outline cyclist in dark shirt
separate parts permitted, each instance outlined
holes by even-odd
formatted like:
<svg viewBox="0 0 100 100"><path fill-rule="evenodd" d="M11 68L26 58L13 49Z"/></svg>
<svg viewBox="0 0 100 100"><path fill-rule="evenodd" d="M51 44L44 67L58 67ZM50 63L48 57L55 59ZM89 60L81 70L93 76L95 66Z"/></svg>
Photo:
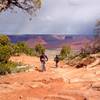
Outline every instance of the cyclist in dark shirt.
<svg viewBox="0 0 100 100"><path fill-rule="evenodd" d="M40 71L46 71L46 69L45 64L47 60L48 62L48 57L44 54L46 53L42 53L41 57L40 55L41 68L42 70Z"/></svg>
<svg viewBox="0 0 100 100"><path fill-rule="evenodd" d="M56 67L58 67L58 62L59 64L60 59L58 55L57 54L55 58L54 59L54 60L56 64Z"/></svg>

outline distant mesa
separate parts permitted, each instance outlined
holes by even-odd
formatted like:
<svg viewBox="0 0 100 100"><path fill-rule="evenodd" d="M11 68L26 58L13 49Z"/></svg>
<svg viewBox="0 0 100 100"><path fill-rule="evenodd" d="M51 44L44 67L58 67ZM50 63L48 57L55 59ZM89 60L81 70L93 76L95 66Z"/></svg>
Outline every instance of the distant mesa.
<svg viewBox="0 0 100 100"><path fill-rule="evenodd" d="M59 40L65 40L66 35L53 35L53 37Z"/></svg>
<svg viewBox="0 0 100 100"><path fill-rule="evenodd" d="M27 43L29 47L33 47L37 44L47 45L46 44L48 43L40 36L39 36L35 38L31 38L26 41L26 45Z"/></svg>
<svg viewBox="0 0 100 100"><path fill-rule="evenodd" d="M41 36L39 36L34 40L34 44L39 44L40 43L44 45L48 44L47 43Z"/></svg>
<svg viewBox="0 0 100 100"><path fill-rule="evenodd" d="M54 35L56 34L52 35L46 35L48 34L44 35L37 35L31 34L33 35L9 35L10 38L12 42L17 43L15 42L21 41L25 41L26 43L29 47L33 47L37 44L43 44L46 48L50 49L61 48L65 43L65 45L69 45L74 49L79 49L84 45L87 43L92 43L92 42L94 38L94 37L92 34L91 36L85 35Z"/></svg>

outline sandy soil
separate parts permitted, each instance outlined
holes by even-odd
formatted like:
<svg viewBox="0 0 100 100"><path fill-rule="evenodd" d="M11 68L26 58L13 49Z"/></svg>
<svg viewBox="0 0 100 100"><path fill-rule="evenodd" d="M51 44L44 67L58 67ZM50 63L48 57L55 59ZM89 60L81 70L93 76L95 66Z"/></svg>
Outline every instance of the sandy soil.
<svg viewBox="0 0 100 100"><path fill-rule="evenodd" d="M53 59L50 58L46 65L47 72L40 72L36 70L35 71L35 67L40 68L40 65L39 58L35 57L25 56L27 55L22 55L18 57L12 57L11 60L17 62L23 62L24 64L33 65L33 67L31 71L27 72L23 72L9 75L5 76L0 76L0 100L100 100L100 66L99 64L92 66L94 67L76 69L76 68L69 66L60 61L59 68L55 68L55 64L53 60ZM100 62L100 59L99 60ZM97 61L96 62L97 64Z"/></svg>

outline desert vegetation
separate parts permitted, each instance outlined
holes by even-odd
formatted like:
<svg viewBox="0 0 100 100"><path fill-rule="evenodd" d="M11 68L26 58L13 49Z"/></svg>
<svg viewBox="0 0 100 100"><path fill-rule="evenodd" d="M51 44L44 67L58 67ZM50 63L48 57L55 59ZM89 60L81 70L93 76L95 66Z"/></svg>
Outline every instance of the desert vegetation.
<svg viewBox="0 0 100 100"><path fill-rule="evenodd" d="M43 52L45 52L46 49L45 46L40 43L41 44L37 44L33 47L35 48L31 48L26 44L27 43L23 41L15 43L12 43L9 37L5 35L0 35L0 74L4 74L13 72L14 68L15 70L17 65L18 67L19 63L15 63L8 60L13 56L20 56L21 54L25 54L29 56L35 56L39 57ZM96 33L94 37L93 41L90 45L89 43L84 44L82 48L77 52L72 49L70 45L66 45L62 46L59 56L62 61L66 62L67 65L75 66L76 67L80 66L82 67L86 66L95 60L95 58L90 56L93 54L95 54L100 53L100 35Z"/></svg>
<svg viewBox="0 0 100 100"><path fill-rule="evenodd" d="M96 60L94 56L91 56L97 54L99 55L100 53L100 35L99 34L95 34L94 37L94 39L92 43L91 44L87 43L83 45L83 47L77 52L72 53L74 52L69 53L72 54L68 57L66 58L68 59L64 59L66 63L67 64L74 67L79 68L85 67L90 64Z"/></svg>
<svg viewBox="0 0 100 100"><path fill-rule="evenodd" d="M12 54L11 48L12 50L10 43L10 39L5 35L0 35L0 74L6 74L7 72L10 73L12 68L13 67L15 67L15 63L14 65L10 62L9 63L9 59ZM13 66L12 66L12 65L13 65Z"/></svg>
<svg viewBox="0 0 100 100"><path fill-rule="evenodd" d="M35 45L35 47L36 55L39 56L43 53L45 52L45 47L43 45L39 44Z"/></svg>
<svg viewBox="0 0 100 100"><path fill-rule="evenodd" d="M65 61L67 65L73 66L77 68L81 68L86 66L90 64L95 61L95 57L91 56L95 54L100 54L100 22L98 21L97 20L95 31L94 37L92 43L88 43L88 42L84 44L82 48L79 50L78 51L78 52L72 50L70 46L66 45L62 47L60 54L61 58L61 60L64 60Z"/></svg>
<svg viewBox="0 0 100 100"><path fill-rule="evenodd" d="M9 37L5 35L0 35L0 74L4 74L13 72L13 71L16 67L17 66L20 64L9 61L10 57L13 56L19 56L21 54L25 54L31 56L39 56L43 51L44 53L45 48L40 44L38 44L34 47L36 48L29 48L26 44L25 42L18 42L14 44L15 43L12 43Z"/></svg>
<svg viewBox="0 0 100 100"><path fill-rule="evenodd" d="M17 43L12 45L12 55L17 55L17 56L23 53L27 55L34 56L35 54L35 52L33 48L29 48L26 44L26 43L22 41L23 42L17 42Z"/></svg>
<svg viewBox="0 0 100 100"><path fill-rule="evenodd" d="M71 52L71 47L68 45L64 45L61 50L60 52L60 56L61 60L63 60L69 57L69 56Z"/></svg>

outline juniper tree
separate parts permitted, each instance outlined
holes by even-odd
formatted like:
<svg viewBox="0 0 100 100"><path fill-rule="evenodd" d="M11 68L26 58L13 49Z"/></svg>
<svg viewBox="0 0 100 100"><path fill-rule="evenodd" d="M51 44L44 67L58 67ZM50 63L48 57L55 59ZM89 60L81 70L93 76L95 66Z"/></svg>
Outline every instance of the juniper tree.
<svg viewBox="0 0 100 100"><path fill-rule="evenodd" d="M12 8L17 7L23 10L24 11L25 11L30 14L32 14L37 11L37 10L41 8L41 0L0 0L0 12L4 11L8 9L14 9Z"/></svg>

